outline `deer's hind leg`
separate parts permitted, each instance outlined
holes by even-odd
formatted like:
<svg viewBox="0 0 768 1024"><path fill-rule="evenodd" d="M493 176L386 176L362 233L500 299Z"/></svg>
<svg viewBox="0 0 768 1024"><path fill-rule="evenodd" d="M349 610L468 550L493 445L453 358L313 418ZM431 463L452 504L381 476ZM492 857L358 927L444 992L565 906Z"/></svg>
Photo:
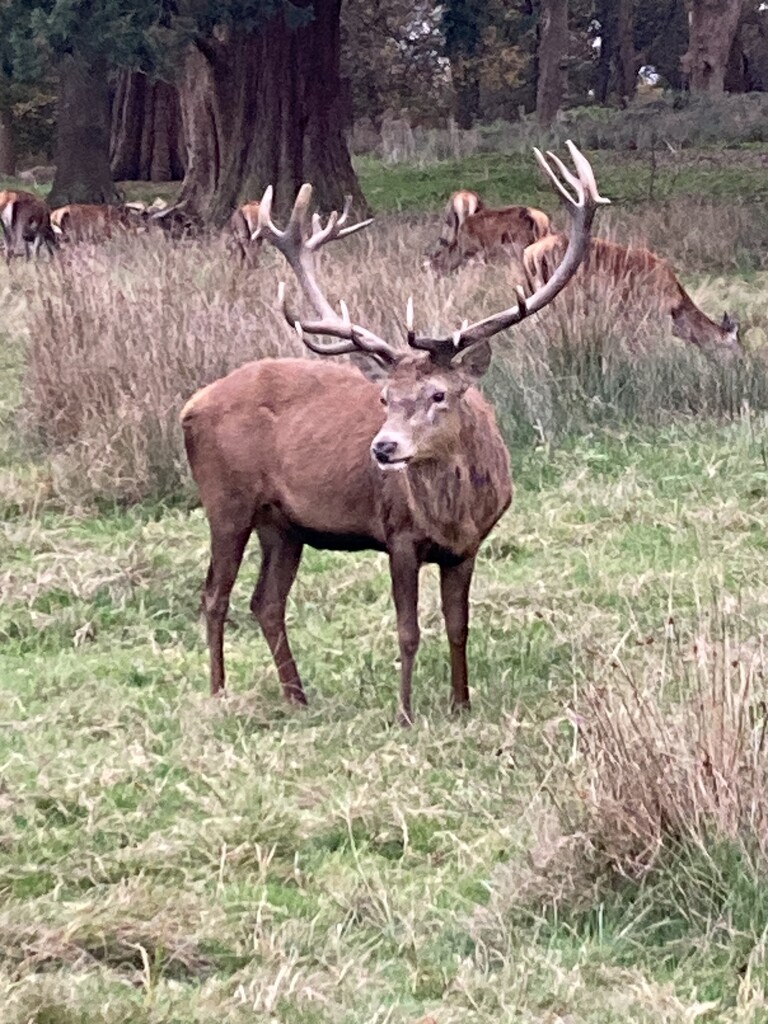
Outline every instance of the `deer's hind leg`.
<svg viewBox="0 0 768 1024"><path fill-rule="evenodd" d="M287 636L285 621L286 602L300 563L303 547L303 543L275 526L260 526L256 528L262 550L262 560L259 578L251 600L251 609L259 624L272 653L285 698L291 702L306 705L307 700Z"/></svg>
<svg viewBox="0 0 768 1024"><path fill-rule="evenodd" d="M252 529L250 521L245 525L228 523L220 524L211 522L211 556L203 594L203 608L205 613L210 662L211 695L218 695L225 688L225 675L223 649L224 626L231 594Z"/></svg>

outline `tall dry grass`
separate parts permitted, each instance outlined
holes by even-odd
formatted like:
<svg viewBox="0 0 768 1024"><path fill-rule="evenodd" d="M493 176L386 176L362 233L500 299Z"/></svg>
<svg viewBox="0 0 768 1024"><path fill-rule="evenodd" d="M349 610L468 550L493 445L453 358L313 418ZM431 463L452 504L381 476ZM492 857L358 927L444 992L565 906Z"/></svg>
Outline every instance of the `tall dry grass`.
<svg viewBox="0 0 768 1024"><path fill-rule="evenodd" d="M607 951L636 963L670 964L706 949L709 966L719 957L732 958L732 971L764 970L765 884L768 873L768 689L763 642L738 615L717 608L702 615L694 631L681 636L670 619L662 649L628 639L584 657L576 652L576 684L570 705L541 729L542 748L534 753L516 741L516 723L502 752L516 772L531 762L536 785L520 825L527 837L528 859L500 865L493 876L489 904L473 914L472 930L477 941L492 952L505 950L522 921L556 943L565 934L594 939Z"/></svg>
<svg viewBox="0 0 768 1024"><path fill-rule="evenodd" d="M179 409L195 390L246 361L267 356L305 354L274 308L277 280L287 274L281 257L268 250L258 268L249 271L229 261L219 246L196 241L175 246L153 239L128 239L100 247L82 246L67 251L58 262L36 269L29 288L29 352L22 423L31 442L49 458L55 487L67 500L126 502L179 495L187 478L178 420ZM495 367L486 384L512 444L543 436L549 439L602 422L659 422L675 415L735 415L747 403L760 409L768 405L768 388L761 364L720 365L670 337L670 325L658 319L649 304L617 317L622 287L605 286L585 304L563 299L545 313L495 341ZM371 230L325 252L320 271L331 299L346 298L354 317L389 339L404 338L403 316L408 296L415 295L419 330L430 333L451 331L463 318L476 319L509 305L520 270L513 263L468 268L450 278L438 279L419 270L420 257L435 226L383 219ZM707 291L704 303L717 315L722 303Z"/></svg>

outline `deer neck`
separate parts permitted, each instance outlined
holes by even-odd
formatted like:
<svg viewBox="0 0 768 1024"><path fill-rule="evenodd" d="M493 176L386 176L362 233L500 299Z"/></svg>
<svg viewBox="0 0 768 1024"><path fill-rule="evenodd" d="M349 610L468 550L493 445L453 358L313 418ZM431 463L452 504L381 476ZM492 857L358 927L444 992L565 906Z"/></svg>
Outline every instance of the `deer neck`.
<svg viewBox="0 0 768 1024"><path fill-rule="evenodd" d="M488 411L484 416L469 415L462 428L460 442L449 455L413 464L393 480L406 504L408 515L419 538L458 557L468 557L474 554L482 541L511 501L511 486L507 450L495 424L492 412Z"/></svg>
<svg viewBox="0 0 768 1024"><path fill-rule="evenodd" d="M721 343L725 340L727 333L721 326L707 316L681 287L681 298L679 304L672 310L673 334L683 340L688 341L698 346Z"/></svg>

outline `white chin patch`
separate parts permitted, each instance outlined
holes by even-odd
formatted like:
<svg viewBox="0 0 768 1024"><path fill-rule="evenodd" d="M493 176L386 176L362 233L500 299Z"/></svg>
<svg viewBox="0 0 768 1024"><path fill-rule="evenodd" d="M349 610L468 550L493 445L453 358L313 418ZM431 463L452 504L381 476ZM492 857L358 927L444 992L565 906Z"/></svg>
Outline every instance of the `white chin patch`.
<svg viewBox="0 0 768 1024"><path fill-rule="evenodd" d="M404 471L407 467L410 460L404 459L386 463L378 463L379 469L385 472Z"/></svg>

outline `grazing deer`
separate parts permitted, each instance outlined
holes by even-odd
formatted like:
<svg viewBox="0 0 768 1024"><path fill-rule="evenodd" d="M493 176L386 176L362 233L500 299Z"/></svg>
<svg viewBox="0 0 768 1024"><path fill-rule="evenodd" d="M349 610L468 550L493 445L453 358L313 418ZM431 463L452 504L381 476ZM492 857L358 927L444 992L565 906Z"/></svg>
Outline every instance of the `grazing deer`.
<svg viewBox="0 0 768 1024"><path fill-rule="evenodd" d="M520 257L525 248L551 232L551 224L549 216L539 209L523 206L510 206L502 209L482 209L468 216L459 224L454 238L447 243L442 236L428 263L428 267L437 273L448 273L475 259L485 262L503 252L511 252Z"/></svg>
<svg viewBox="0 0 768 1024"><path fill-rule="evenodd" d="M263 359L245 365L197 392L180 413L187 455L211 529L211 556L203 597L209 650L211 692L217 695L224 687L223 633L229 598L249 537L255 529L262 548L261 571L250 604L273 654L285 698L304 705L307 700L285 631L285 605L306 544L320 549L385 551L389 557L401 661L399 719L404 725L412 722L411 679L419 638L417 610L419 567L426 562L439 565L442 605L451 652L452 703L455 709L470 706L466 654L470 585L479 546L510 504L512 493L508 454L491 407L473 385L491 362L490 338L546 306L573 276L586 250L592 220L601 198L588 160L569 142L577 178L553 154L549 156L576 194L573 198L538 149L535 156L572 209L573 230L562 264L545 285L527 298L520 289L514 306L442 338L417 337L413 329L413 304L409 301L407 320L408 351L398 350L350 318L345 304L336 313L315 278L315 255L322 246L367 226L371 221L348 225L349 199L341 216L333 212L324 227L317 213L309 223L310 185L302 185L285 231L271 222L272 188L267 189L259 210L258 234L284 254L316 319L301 320L286 309L284 284L279 290L283 314L310 350L323 356L362 352L388 371L383 390L351 365L304 359ZM312 335L327 335L336 341L319 343Z"/></svg>
<svg viewBox="0 0 768 1024"><path fill-rule="evenodd" d="M101 204L69 204L53 210L50 216L52 229L66 242L97 241L112 238L114 232L137 231L140 226L140 220L137 214L129 207Z"/></svg>
<svg viewBox="0 0 768 1024"><path fill-rule="evenodd" d="M464 221L469 217L486 208L484 202L476 192L469 190L459 190L452 195L446 207L440 241L446 245L450 245L455 239L459 229Z"/></svg>
<svg viewBox="0 0 768 1024"><path fill-rule="evenodd" d="M577 276L582 285L603 280L621 289L622 302L640 305L644 308L654 307L663 315L671 316L674 335L695 345L707 353L742 353L738 323L725 312L722 322L718 324L697 307L678 279L669 263L647 249L628 247L601 238L592 238L586 256ZM564 234L552 234L529 246L523 253L523 265L530 287L540 287L552 275L567 248L568 240Z"/></svg>
<svg viewBox="0 0 768 1024"><path fill-rule="evenodd" d="M5 245L6 264L10 264L11 256L24 254L28 260L31 255L37 255L41 245L45 245L51 255L55 253L55 238L50 221L50 211L45 201L35 194L19 190L1 190L0 195L0 219Z"/></svg>
<svg viewBox="0 0 768 1024"><path fill-rule="evenodd" d="M262 240L258 233L258 214L260 203L256 201L249 201L238 208L231 216L229 222L229 233L228 248L239 256L241 260L252 267L256 262L258 249L262 245Z"/></svg>

